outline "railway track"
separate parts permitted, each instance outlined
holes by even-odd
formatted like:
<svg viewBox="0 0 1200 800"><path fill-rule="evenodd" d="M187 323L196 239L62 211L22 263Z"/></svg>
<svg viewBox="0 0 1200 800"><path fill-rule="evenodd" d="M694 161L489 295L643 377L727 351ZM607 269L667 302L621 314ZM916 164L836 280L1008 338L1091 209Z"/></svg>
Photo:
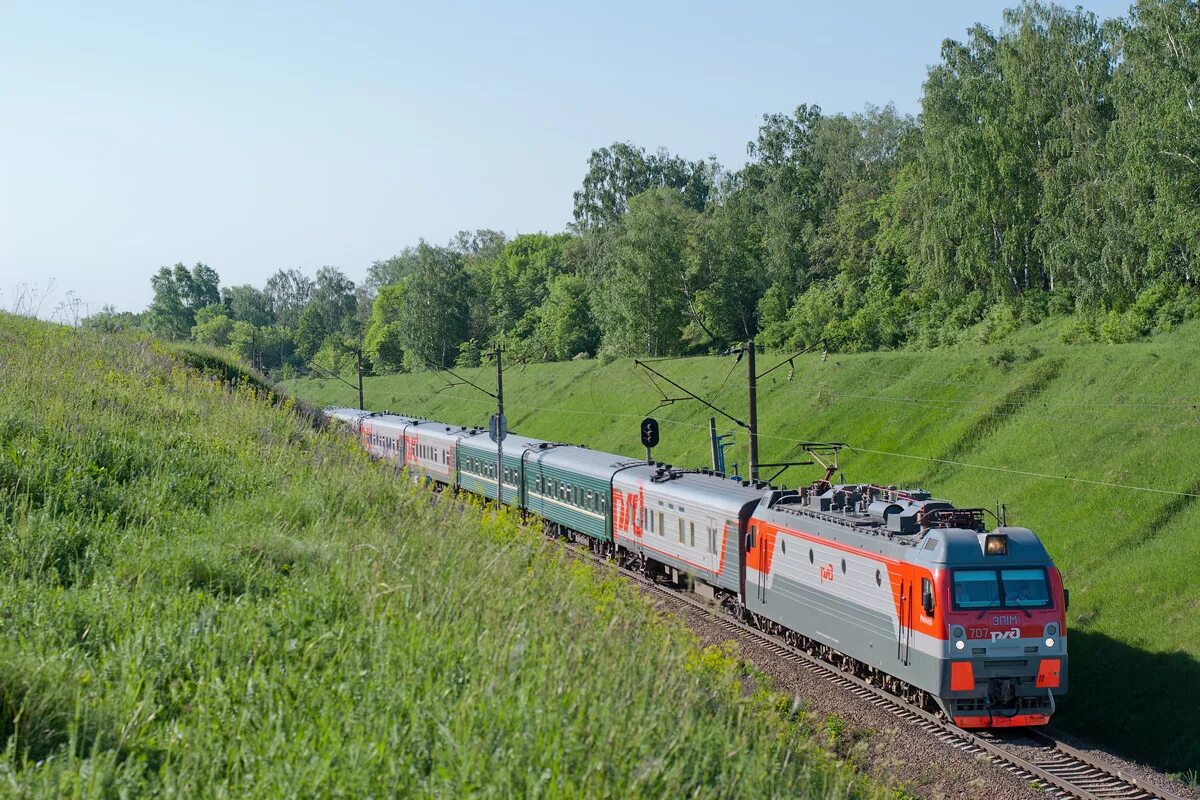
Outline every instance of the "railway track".
<svg viewBox="0 0 1200 800"><path fill-rule="evenodd" d="M707 614L712 621L734 634L752 638L782 659L794 662L856 696L922 729L943 743L967 753L987 758L1017 777L1040 787L1051 797L1090 800L1186 800L1180 795L1148 784L1114 766L1059 740L1051 734L1035 729L1019 729L1001 734L964 730L931 713L841 670L837 667L722 612L703 600L682 591L666 587L643 575L623 568L577 545L566 544L567 551L630 579L654 593Z"/></svg>

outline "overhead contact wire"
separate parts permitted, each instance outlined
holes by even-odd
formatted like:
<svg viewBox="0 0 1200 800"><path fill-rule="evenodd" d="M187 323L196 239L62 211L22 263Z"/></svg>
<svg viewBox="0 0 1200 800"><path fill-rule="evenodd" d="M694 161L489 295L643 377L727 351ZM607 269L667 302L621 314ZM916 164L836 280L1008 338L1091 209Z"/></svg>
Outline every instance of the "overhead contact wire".
<svg viewBox="0 0 1200 800"><path fill-rule="evenodd" d="M1200 493L1189 492L1090 479L1085 478L945 459L935 457L881 450L847 445L849 449L855 452L936 463L951 466L1045 479L1062 481L1085 485L1190 498L1200 498ZM511 404L510 407L531 411L541 411L558 414L570 414L616 418L640 419L643 415L614 412L592 411ZM666 418L658 420L662 423L700 430L707 430L707 426ZM759 438L785 442L793 445L802 444L807 440L760 433ZM478 398L451 394L444 396L469 402L482 403L489 402ZM411 393L396 393L401 396L424 398L423 394ZM893 399L874 396L864 396L869 399Z"/></svg>

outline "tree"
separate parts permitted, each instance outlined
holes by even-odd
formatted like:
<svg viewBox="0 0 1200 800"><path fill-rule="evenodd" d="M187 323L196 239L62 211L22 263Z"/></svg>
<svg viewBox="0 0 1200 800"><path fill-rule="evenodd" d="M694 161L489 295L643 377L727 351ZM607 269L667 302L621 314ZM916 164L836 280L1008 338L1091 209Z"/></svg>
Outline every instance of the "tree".
<svg viewBox="0 0 1200 800"><path fill-rule="evenodd" d="M505 245L502 251L486 263L489 273L490 320L499 334L508 334L516 329L521 319L534 311L548 296L550 280L567 270L563 252L573 238L566 234L551 236L544 234L527 234L518 237Z"/></svg>
<svg viewBox="0 0 1200 800"><path fill-rule="evenodd" d="M81 323L84 330L106 333L112 333L130 330L141 325L141 315L130 312L118 312L112 304L105 304L100 311L85 318Z"/></svg>
<svg viewBox="0 0 1200 800"><path fill-rule="evenodd" d="M406 247L402 252L388 259L373 262L368 269L365 284L372 294L372 298L382 287L395 285L402 282L416 267L418 258L416 248Z"/></svg>
<svg viewBox="0 0 1200 800"><path fill-rule="evenodd" d="M203 307L219 303L219 277L214 270L199 262L190 271L180 262L173 267L163 267L150 279L155 296L146 312L147 323L151 331L160 336L171 339L188 339L195 322L196 312Z"/></svg>
<svg viewBox="0 0 1200 800"><path fill-rule="evenodd" d="M221 290L222 301L231 319L237 321L245 321L257 327L268 326L276 321L271 309L272 300L268 292L246 284L232 287L226 287Z"/></svg>
<svg viewBox="0 0 1200 800"><path fill-rule="evenodd" d="M571 358L581 353L593 353L600 337L592 316L588 298L587 285L583 278L569 274L559 274L551 280L546 300L539 308L538 337L544 343L550 357L561 360Z"/></svg>
<svg viewBox="0 0 1200 800"><path fill-rule="evenodd" d="M358 305L354 284L338 269L326 266L317 271L315 286L310 299L300 316L296 334L296 353L306 363L328 342L348 351L352 350L361 339L361 323L357 314Z"/></svg>
<svg viewBox="0 0 1200 800"><path fill-rule="evenodd" d="M231 350L244 360L256 368L261 367L262 337L259 329L247 321L240 320L230 324L229 335L229 346Z"/></svg>
<svg viewBox="0 0 1200 800"><path fill-rule="evenodd" d="M190 271L180 263L174 266L174 276L185 306L194 311L205 306L220 303L219 276L217 272L203 263L196 263Z"/></svg>
<svg viewBox="0 0 1200 800"><path fill-rule="evenodd" d="M724 344L754 338L758 329L758 305L768 285L767 277L760 266L762 258L760 235L749 199L744 194L734 193L704 214L694 227L687 255L688 285L697 287L691 300L694 312L703 321L702 325L716 343Z"/></svg>
<svg viewBox="0 0 1200 800"><path fill-rule="evenodd" d="M228 316L226 307L220 303L213 303L196 310L193 316L194 322L193 330L196 325L201 325L218 316Z"/></svg>
<svg viewBox="0 0 1200 800"><path fill-rule="evenodd" d="M496 260L500 258L507 242L505 233L490 229L478 229L474 231L460 231L450 240L449 249L462 255L463 270L466 276L467 312L467 338L485 342L493 339L495 331L491 313L490 285L492 268Z"/></svg>
<svg viewBox="0 0 1200 800"><path fill-rule="evenodd" d="M1107 258L1113 265L1106 271L1119 276L1129 295L1157 281L1195 285L1200 267L1200 146L1200 6L1193 0L1140 0L1132 8L1128 26L1112 26L1122 45L1112 86L1117 115L1110 139L1111 161L1118 179L1114 183L1114 201L1110 207L1123 214L1128 233L1121 259Z"/></svg>
<svg viewBox="0 0 1200 800"><path fill-rule="evenodd" d="M1005 25L998 36L979 24L970 29L967 42L946 41L942 49L942 63L931 69L922 102L924 131L916 185L920 211L913 219L920 280L952 298L976 291L995 298L1054 288L1063 279L1088 269L1099 244L1087 198L1104 174L1097 157L1112 115L1109 87L1111 45L1094 15L1080 10L1070 11L1034 2L1005 12Z"/></svg>
<svg viewBox="0 0 1200 800"><path fill-rule="evenodd" d="M321 314L315 306L309 305L304 309L295 333L296 349L296 355L304 363L309 362L319 349L331 332L326 328Z"/></svg>
<svg viewBox="0 0 1200 800"><path fill-rule="evenodd" d="M626 212L630 198L656 187L663 187L676 191L682 198L684 205L696 211L704 209L713 193L719 168L715 161L688 161L663 149L648 155L645 150L630 143L615 143L610 146L594 150L588 158L588 170L581 189L574 194L574 219L579 228L601 227L614 223Z"/></svg>
<svg viewBox="0 0 1200 800"><path fill-rule="evenodd" d="M464 258L475 257L486 260L497 257L506 245L507 240L504 232L488 229L478 229L473 231L461 230L452 238L449 244L449 249L461 254Z"/></svg>
<svg viewBox="0 0 1200 800"><path fill-rule="evenodd" d="M170 339L181 339L187 336L191 328L191 318L185 306L171 268L163 266L150 280L155 295L145 315L149 329L158 336Z"/></svg>
<svg viewBox="0 0 1200 800"><path fill-rule="evenodd" d="M259 365L262 369L276 370L290 365L295 349L295 342L289 329L274 326L257 328L257 341ZM231 334L231 347L244 347L242 343L247 340L245 328L238 328L238 323L235 323L235 330Z"/></svg>
<svg viewBox="0 0 1200 800"><path fill-rule="evenodd" d="M229 343L230 337L235 323L228 317L223 314L218 314L198 323L192 330L192 338L199 343L215 347L226 347Z"/></svg>
<svg viewBox="0 0 1200 800"><path fill-rule="evenodd" d="M327 328L331 331L337 331L352 322L356 307L356 302L354 293L355 285L346 275L336 268L327 266L320 268L316 274L316 286L309 303L315 306L324 319Z"/></svg>
<svg viewBox="0 0 1200 800"><path fill-rule="evenodd" d="M422 241L417 248L417 267L402 284L404 289L399 306L398 322L403 333L404 360L407 367L414 370L449 367L454 363L461 344L467 337L469 291L461 254L447 248L432 246Z"/></svg>
<svg viewBox="0 0 1200 800"><path fill-rule="evenodd" d="M764 115L757 139L746 146L751 160L741 172L740 185L753 201L761 245L762 267L776 301L759 308L759 315L771 321L777 304L786 307L804 290L810 279L810 253L814 232L822 217L819 166L813 147L814 129L821 119L819 106L799 105L793 115L775 114Z"/></svg>
<svg viewBox="0 0 1200 800"><path fill-rule="evenodd" d="M297 328L301 316L315 289L315 282L296 269L277 271L267 282L264 289L268 310L275 318L277 324L289 328Z"/></svg>
<svg viewBox="0 0 1200 800"><path fill-rule="evenodd" d="M364 340L364 353L376 371L383 372L400 371L404 365L404 333L401 322L404 315L404 301L405 285L401 284L383 286L375 297Z"/></svg>
<svg viewBox="0 0 1200 800"><path fill-rule="evenodd" d="M689 233L696 216L675 190L659 187L632 198L629 203L629 210L615 228L602 283L597 288L598 320L606 347L623 354L667 355L681 352L683 327L686 321L684 264Z"/></svg>

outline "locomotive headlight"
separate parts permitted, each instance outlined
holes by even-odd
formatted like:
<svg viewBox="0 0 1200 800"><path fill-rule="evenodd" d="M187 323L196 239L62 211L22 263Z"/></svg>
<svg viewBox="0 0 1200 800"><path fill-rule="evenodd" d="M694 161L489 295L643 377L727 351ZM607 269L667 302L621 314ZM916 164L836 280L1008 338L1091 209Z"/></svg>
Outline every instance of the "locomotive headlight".
<svg viewBox="0 0 1200 800"><path fill-rule="evenodd" d="M958 650L963 650L965 647L965 637L966 633L964 627L957 625L952 625L949 630L951 638L955 640L954 647Z"/></svg>
<svg viewBox="0 0 1200 800"><path fill-rule="evenodd" d="M1047 637L1045 640L1045 646L1048 648L1054 648L1055 640L1051 637Z"/></svg>
<svg viewBox="0 0 1200 800"><path fill-rule="evenodd" d="M1044 643L1047 648L1052 648L1055 646L1056 638L1058 631L1058 627L1056 623L1048 623L1044 629L1044 634L1045 638Z"/></svg>

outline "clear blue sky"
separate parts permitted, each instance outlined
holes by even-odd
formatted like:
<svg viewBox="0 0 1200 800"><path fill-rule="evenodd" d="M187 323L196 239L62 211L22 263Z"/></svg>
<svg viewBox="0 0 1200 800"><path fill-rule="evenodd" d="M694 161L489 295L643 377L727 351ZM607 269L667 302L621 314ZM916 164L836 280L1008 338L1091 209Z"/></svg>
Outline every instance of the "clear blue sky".
<svg viewBox="0 0 1200 800"><path fill-rule="evenodd" d="M262 283L278 268L338 266L357 282L370 264L424 238L442 244L459 229L489 227L511 234L564 228L591 149L620 140L740 167L763 112L789 111L802 101L844 113L893 100L902 112L918 112L921 85L944 37L959 38L974 21L997 28L1006 2L959 2L597 3L270 3L215 0L207 3L0 3L0 307L10 308L16 286L54 281L55 296L73 289L94 311L106 303L137 311L150 301L149 276L161 265L202 260L219 271L223 284ZM1094 0L1085 6L1103 17L1124 15L1129 3Z"/></svg>

